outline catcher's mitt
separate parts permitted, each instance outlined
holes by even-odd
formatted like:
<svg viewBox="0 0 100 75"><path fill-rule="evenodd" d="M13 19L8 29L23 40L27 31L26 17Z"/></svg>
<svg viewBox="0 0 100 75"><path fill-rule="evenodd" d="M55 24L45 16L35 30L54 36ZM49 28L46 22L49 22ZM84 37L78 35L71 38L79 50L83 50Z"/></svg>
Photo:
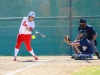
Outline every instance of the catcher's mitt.
<svg viewBox="0 0 100 75"><path fill-rule="evenodd" d="M72 42L71 41L69 36L67 34L64 38L64 40L67 44L71 45Z"/></svg>

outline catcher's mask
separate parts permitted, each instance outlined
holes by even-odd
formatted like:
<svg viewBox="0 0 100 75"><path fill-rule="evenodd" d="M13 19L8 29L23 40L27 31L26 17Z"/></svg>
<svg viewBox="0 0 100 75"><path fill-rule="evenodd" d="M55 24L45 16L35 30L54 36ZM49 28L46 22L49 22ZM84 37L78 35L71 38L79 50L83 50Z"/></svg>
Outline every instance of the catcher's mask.
<svg viewBox="0 0 100 75"><path fill-rule="evenodd" d="M83 35L79 38L82 39L83 39L87 37L87 33L86 30L80 30L79 32L79 36L81 34Z"/></svg>

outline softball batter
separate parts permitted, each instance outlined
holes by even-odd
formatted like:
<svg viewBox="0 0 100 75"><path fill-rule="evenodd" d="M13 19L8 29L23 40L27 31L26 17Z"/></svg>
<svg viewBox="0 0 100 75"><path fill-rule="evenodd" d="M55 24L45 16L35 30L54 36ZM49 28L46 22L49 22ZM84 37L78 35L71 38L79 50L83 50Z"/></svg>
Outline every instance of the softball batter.
<svg viewBox="0 0 100 75"><path fill-rule="evenodd" d="M28 15L28 17L24 17L22 21L20 26L19 31L17 38L17 40L15 48L14 58L13 61L16 61L17 55L19 51L20 47L23 41L25 44L26 48L31 55L32 53L32 56L36 59L34 60L38 60L38 58L35 54L33 50L33 48L32 50L30 43L31 45L31 38L32 30L33 30L35 26L34 21L33 21L35 17L35 13L34 12L30 12Z"/></svg>

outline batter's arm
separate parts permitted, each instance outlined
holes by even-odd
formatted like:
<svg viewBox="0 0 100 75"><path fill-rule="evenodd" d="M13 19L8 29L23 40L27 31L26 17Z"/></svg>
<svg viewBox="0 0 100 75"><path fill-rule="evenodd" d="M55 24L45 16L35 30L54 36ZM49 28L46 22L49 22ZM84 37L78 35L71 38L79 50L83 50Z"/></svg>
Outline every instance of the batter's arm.
<svg viewBox="0 0 100 75"><path fill-rule="evenodd" d="M34 29L30 27L26 27L26 28L28 31L32 31Z"/></svg>

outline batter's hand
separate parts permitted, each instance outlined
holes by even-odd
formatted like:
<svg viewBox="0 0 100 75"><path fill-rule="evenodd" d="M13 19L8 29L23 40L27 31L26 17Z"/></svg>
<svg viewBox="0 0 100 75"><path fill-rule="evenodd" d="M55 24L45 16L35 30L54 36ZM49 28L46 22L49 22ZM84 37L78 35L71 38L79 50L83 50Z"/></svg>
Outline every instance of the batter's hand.
<svg viewBox="0 0 100 75"><path fill-rule="evenodd" d="M28 27L26 27L26 31L27 29L30 33L31 29Z"/></svg>

